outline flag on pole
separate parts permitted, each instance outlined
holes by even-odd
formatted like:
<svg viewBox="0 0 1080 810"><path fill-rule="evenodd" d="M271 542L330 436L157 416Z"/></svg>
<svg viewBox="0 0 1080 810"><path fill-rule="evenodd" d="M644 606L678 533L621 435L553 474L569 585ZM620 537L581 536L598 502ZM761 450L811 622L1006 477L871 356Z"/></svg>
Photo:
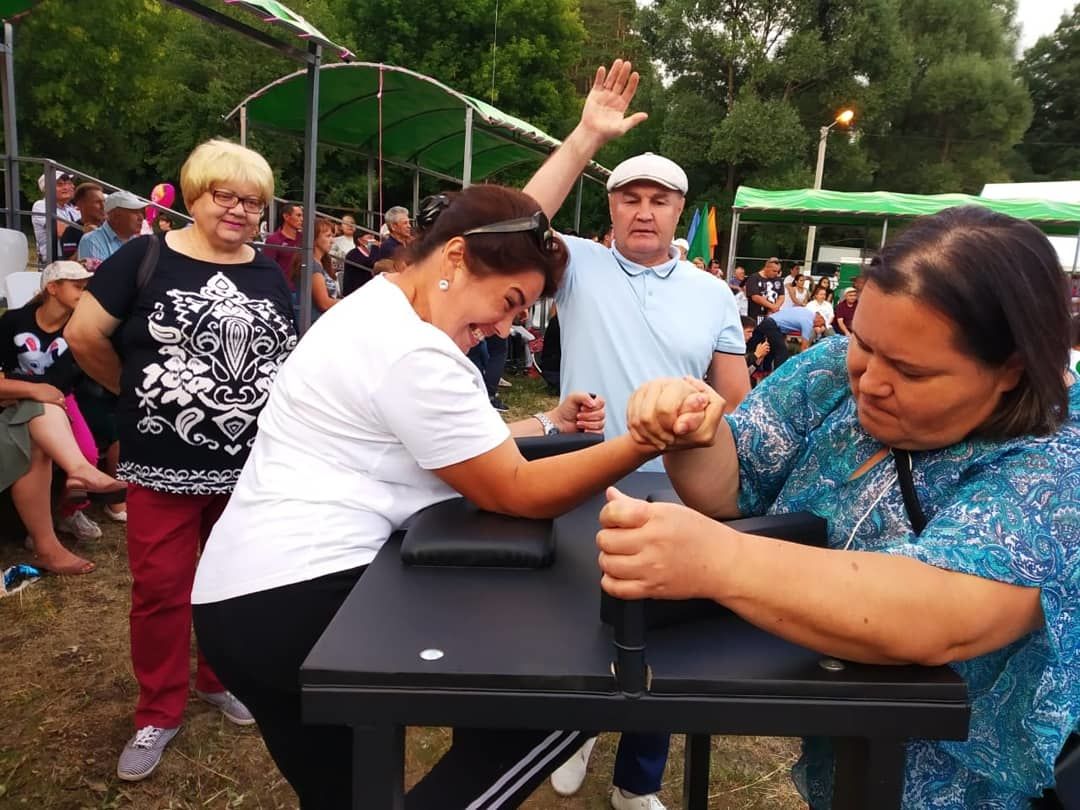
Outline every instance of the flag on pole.
<svg viewBox="0 0 1080 810"><path fill-rule="evenodd" d="M687 232L687 242L692 245L696 234L701 224L701 210L695 209L694 213Z"/></svg>
<svg viewBox="0 0 1080 810"><path fill-rule="evenodd" d="M708 234L709 252L705 262L711 261L715 254L715 249L718 243L717 211L714 205L709 210L707 221L708 221Z"/></svg>
<svg viewBox="0 0 1080 810"><path fill-rule="evenodd" d="M706 213L701 219L692 239L690 239L690 247L687 258L688 260L692 260L696 258L701 258L707 263L711 258L711 250L709 242L711 229L708 222L708 216ZM708 211L707 205L701 210Z"/></svg>

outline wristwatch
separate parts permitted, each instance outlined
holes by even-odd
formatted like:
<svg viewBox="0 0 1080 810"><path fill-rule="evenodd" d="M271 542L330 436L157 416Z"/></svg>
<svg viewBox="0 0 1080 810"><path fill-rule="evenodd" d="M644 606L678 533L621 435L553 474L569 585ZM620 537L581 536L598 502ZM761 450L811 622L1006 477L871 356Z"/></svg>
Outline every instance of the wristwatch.
<svg viewBox="0 0 1080 810"><path fill-rule="evenodd" d="M539 421L546 436L558 435L560 431L559 429L545 413L540 412L533 414L533 418Z"/></svg>

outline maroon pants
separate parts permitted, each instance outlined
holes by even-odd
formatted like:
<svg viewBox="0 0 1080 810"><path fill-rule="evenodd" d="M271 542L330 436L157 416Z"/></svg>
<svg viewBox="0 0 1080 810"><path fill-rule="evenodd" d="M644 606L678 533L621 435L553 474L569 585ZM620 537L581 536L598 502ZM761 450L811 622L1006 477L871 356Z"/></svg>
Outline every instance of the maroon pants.
<svg viewBox="0 0 1080 810"><path fill-rule="evenodd" d="M132 662L140 693L135 715L136 729L149 725L165 728L180 726L188 695L192 617L190 596L199 553L228 500L228 495L195 496L167 494L129 483L127 491L127 543L130 569L133 577L130 628ZM199 652L195 688L211 693L225 690Z"/></svg>

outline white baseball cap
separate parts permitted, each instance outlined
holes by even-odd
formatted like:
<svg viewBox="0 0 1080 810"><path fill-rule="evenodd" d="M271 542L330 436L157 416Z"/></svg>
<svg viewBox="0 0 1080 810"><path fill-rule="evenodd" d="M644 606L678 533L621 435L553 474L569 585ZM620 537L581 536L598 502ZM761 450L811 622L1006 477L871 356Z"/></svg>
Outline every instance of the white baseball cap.
<svg viewBox="0 0 1080 810"><path fill-rule="evenodd" d="M67 172L60 171L55 173L55 182L70 181L74 182L75 176ZM37 183L40 192L44 192L45 186L45 173L39 176Z"/></svg>
<svg viewBox="0 0 1080 810"><path fill-rule="evenodd" d="M121 190L110 193L105 200L105 209L106 213L110 212L118 208L132 210L141 210L147 206L146 202L141 200L130 192Z"/></svg>
<svg viewBox="0 0 1080 810"><path fill-rule="evenodd" d="M53 261L42 270L41 283L42 290L48 283L65 280L82 280L92 278L94 274L77 262L68 260Z"/></svg>
<svg viewBox="0 0 1080 810"><path fill-rule="evenodd" d="M672 243L674 246L689 251L689 244L687 240L682 238L678 238L680 239L675 239Z"/></svg>
<svg viewBox="0 0 1080 810"><path fill-rule="evenodd" d="M650 152L647 152L627 159L616 166L609 177L606 186L608 191L613 191L629 183L639 181L655 183L685 195L688 190L688 179L685 171L672 160Z"/></svg>

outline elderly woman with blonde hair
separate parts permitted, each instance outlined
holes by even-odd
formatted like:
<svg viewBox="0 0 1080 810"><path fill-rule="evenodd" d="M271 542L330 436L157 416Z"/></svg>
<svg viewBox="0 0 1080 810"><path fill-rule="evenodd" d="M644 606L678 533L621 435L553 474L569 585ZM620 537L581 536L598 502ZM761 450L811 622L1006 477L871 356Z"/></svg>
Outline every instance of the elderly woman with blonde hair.
<svg viewBox="0 0 1080 810"><path fill-rule="evenodd" d="M131 639L132 661L140 693L135 715L136 733L122 751L117 771L122 780L144 779L156 768L165 747L179 729L188 693L191 622L190 592L200 549L225 506L255 438L257 420L277 370L296 342L290 293L278 266L246 244L274 190L271 168L258 153L219 139L198 145L181 169L181 190L194 224L185 228L131 240L99 267L66 330L67 339L85 373L120 397L117 416L121 453L118 475L128 483L128 551L132 577ZM196 694L222 711L234 724L254 723L247 709L226 690L199 654Z"/></svg>

